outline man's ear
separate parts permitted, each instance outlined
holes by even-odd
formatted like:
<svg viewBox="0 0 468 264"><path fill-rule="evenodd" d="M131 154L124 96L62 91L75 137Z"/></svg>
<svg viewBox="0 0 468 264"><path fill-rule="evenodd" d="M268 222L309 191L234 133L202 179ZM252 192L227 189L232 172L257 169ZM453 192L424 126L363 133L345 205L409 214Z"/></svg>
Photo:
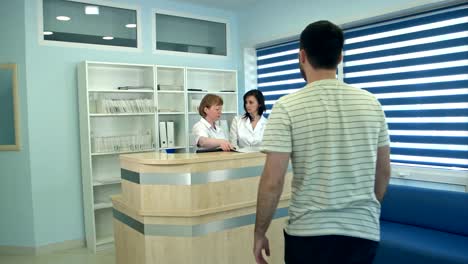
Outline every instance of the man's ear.
<svg viewBox="0 0 468 264"><path fill-rule="evenodd" d="M343 52L341 52L339 57L338 60L337 64L340 64L342 62L343 58Z"/></svg>
<svg viewBox="0 0 468 264"><path fill-rule="evenodd" d="M304 49L300 49L299 52L299 60L301 63L305 63L306 59L306 53Z"/></svg>

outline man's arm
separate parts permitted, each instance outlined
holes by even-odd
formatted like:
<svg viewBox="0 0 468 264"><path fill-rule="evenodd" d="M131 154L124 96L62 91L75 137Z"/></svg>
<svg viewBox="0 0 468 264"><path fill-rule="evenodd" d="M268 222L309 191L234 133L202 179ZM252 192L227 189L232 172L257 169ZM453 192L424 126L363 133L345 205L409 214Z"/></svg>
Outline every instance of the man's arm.
<svg viewBox="0 0 468 264"><path fill-rule="evenodd" d="M271 222L273 216L275 212L283 189L285 174L288 166L290 153L284 153L275 152L271 153L267 153L267 157L264 169L260 181L258 192L255 229L254 230L254 247L253 251L257 264L267 264L262 252L265 251L266 256L270 255L269 243L266 236L266 232Z"/></svg>
<svg viewBox="0 0 468 264"><path fill-rule="evenodd" d="M255 229L255 234L258 235L264 236L269 226L278 204L283 189L285 176L289 161L290 153L280 153L277 152L273 153L267 153L266 163L260 181L258 192Z"/></svg>
<svg viewBox="0 0 468 264"><path fill-rule="evenodd" d="M386 146L378 147L377 154L376 168L375 179L375 184L374 191L377 199L382 202L384 196L389 182L391 173L390 158L390 149L388 145Z"/></svg>

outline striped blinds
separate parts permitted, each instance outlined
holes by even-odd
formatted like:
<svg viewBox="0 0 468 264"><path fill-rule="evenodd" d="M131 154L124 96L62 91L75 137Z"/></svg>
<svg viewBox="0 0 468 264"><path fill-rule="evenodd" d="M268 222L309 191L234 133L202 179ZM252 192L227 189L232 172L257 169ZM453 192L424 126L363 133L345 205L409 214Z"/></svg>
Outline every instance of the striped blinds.
<svg viewBox="0 0 468 264"><path fill-rule="evenodd" d="M468 4L461 5L420 14L345 30L345 38L343 72L345 82L375 94L383 106L388 121L391 143L391 158L393 163L400 163L461 168L468 168ZM296 91L305 85L298 68L298 40L257 49L257 63L258 87L265 95L268 115L275 101L283 95Z"/></svg>
<svg viewBox="0 0 468 264"><path fill-rule="evenodd" d="M267 115L269 114L274 103L282 96L298 90L304 86L305 82L300 73L298 63L299 41L295 41L279 44L274 46L257 49L257 75L258 89L261 90L265 97L266 111Z"/></svg>
<svg viewBox="0 0 468 264"><path fill-rule="evenodd" d="M383 106L388 121L391 144L391 162L468 168L468 4L459 6L347 30L345 32L344 61L343 68L344 82L366 90L376 95Z"/></svg>

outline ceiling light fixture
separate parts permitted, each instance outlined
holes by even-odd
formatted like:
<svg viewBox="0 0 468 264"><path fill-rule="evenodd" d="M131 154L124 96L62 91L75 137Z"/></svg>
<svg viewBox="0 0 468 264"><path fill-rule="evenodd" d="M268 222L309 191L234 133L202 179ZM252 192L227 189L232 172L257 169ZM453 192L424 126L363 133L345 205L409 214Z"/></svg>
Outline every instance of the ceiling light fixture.
<svg viewBox="0 0 468 264"><path fill-rule="evenodd" d="M67 21L71 20L71 18L67 16L57 16L56 19L60 21Z"/></svg>
<svg viewBox="0 0 468 264"><path fill-rule="evenodd" d="M85 6L85 14L88 15L99 15L99 7L97 6Z"/></svg>
<svg viewBox="0 0 468 264"><path fill-rule="evenodd" d="M104 36L103 39L106 40L112 40L115 38L111 36Z"/></svg>
<svg viewBox="0 0 468 264"><path fill-rule="evenodd" d="M135 24L126 24L125 27L130 28L136 28L137 25Z"/></svg>
<svg viewBox="0 0 468 264"><path fill-rule="evenodd" d="M51 35L54 33L50 31L45 31L44 30L43 35Z"/></svg>

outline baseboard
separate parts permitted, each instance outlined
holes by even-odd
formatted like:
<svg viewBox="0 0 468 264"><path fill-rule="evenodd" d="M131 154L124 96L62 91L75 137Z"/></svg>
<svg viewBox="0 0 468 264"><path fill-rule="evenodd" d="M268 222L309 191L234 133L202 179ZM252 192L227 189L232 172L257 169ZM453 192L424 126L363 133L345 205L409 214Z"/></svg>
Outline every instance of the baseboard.
<svg viewBox="0 0 468 264"><path fill-rule="evenodd" d="M66 250L70 249L81 248L85 247L85 241L83 240L68 240L70 241L65 241L57 243L50 244L36 248L36 255L46 254L49 253Z"/></svg>
<svg viewBox="0 0 468 264"><path fill-rule="evenodd" d="M27 256L36 255L36 248L32 247L28 247L12 246L0 246L0 255L9 255L16 256L20 255Z"/></svg>
<svg viewBox="0 0 468 264"><path fill-rule="evenodd" d="M50 244L38 247L31 247L9 246L0 246L0 255L15 255L13 256L22 255L26 256L35 255L39 255L51 253L70 249L81 248L85 246L85 240L68 240L70 241L65 241L57 243Z"/></svg>

